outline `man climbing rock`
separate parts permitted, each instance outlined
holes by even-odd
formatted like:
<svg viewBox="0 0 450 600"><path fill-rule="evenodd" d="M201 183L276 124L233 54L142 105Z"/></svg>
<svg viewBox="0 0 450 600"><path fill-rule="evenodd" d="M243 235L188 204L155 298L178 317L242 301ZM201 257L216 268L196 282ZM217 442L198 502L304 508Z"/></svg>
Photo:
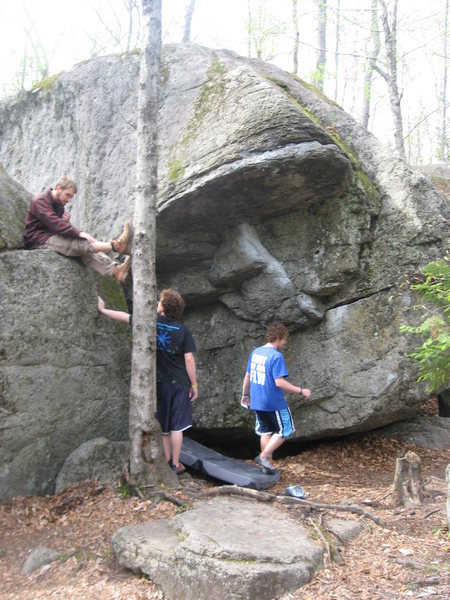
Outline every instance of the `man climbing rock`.
<svg viewBox="0 0 450 600"><path fill-rule="evenodd" d="M72 200L77 191L76 183L66 177L62 177L56 182L55 186L36 196L31 202L26 214L24 236L25 248L30 249L48 249L69 257L79 257L84 264L102 275L111 276L124 286L130 277L131 260L130 256L121 264L116 263L104 253L110 251L123 255L131 255L131 223L126 222L122 233L119 238L108 241L100 241L70 224L70 212L65 210L65 206Z"/></svg>

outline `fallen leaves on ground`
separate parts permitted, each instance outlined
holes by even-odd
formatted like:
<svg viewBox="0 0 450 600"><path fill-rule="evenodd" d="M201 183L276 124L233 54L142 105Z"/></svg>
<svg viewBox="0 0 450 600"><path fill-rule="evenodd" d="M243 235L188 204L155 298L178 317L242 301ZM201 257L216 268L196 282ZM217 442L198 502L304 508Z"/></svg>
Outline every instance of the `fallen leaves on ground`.
<svg viewBox="0 0 450 600"><path fill-rule="evenodd" d="M445 468L450 459L448 451L429 450L393 439L368 434L355 438L307 445L298 455L274 460L282 475L279 483L269 492L282 494L288 484L300 484L311 494L310 500L330 504L353 502L380 517L387 527L379 527L371 521L346 513L334 513L337 518L358 518L363 526L362 533L340 550L340 563L325 561L325 565L307 585L294 592L283 595L279 600L377 600L411 598L450 598L450 541L446 524L446 499ZM180 510L175 504L155 497L144 500L134 497L124 497L118 490L87 481L54 496L15 498L0 506L0 582L3 600L126 600L163 599L164 595L151 581L124 570L116 564L110 548L110 537L120 526L170 517ZM422 460L422 474L428 495L423 506L411 508L394 507L389 490L394 476L396 458L405 455L408 450L416 452ZM21 575L21 569L30 551L40 545L63 552L62 559L38 569L28 576ZM189 485L201 486L214 484L193 475L181 476L186 485L170 493L188 504L193 500L188 493ZM286 506L281 509L305 519L305 507ZM317 517L313 510L309 518Z"/></svg>

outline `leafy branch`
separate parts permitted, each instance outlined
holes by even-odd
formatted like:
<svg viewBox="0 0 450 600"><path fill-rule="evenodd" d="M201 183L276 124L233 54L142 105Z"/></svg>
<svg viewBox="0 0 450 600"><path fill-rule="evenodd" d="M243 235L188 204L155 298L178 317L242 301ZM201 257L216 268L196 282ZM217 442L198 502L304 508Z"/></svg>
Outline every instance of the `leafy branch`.
<svg viewBox="0 0 450 600"><path fill-rule="evenodd" d="M413 282L410 282L410 289L415 291L422 296L424 303L411 308L422 311L422 322L416 326L410 326L404 325L399 328L402 332L417 335L423 339L423 343L412 352L409 356L417 362L419 367L419 374L418 381L427 382L427 391L432 392L449 384L450 380L450 255L448 252L443 259L427 264Z"/></svg>

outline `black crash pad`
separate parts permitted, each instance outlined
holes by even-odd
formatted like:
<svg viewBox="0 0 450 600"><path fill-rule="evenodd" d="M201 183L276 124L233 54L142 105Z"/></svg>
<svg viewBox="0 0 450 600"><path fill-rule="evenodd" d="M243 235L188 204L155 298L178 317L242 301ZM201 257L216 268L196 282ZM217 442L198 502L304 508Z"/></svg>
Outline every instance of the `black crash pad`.
<svg viewBox="0 0 450 600"><path fill-rule="evenodd" d="M219 453L200 444L189 438L184 437L180 457L180 462L186 466L204 473L217 479L233 484L254 489L266 489L271 487L279 481L280 477L279 470L272 474L266 473L259 467L237 459L226 457Z"/></svg>

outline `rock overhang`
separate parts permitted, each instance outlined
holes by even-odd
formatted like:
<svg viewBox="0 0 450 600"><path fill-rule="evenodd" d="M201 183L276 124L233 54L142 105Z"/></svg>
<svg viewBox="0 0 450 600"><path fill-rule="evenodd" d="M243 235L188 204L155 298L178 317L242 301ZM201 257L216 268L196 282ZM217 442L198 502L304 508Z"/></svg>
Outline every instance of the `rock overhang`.
<svg viewBox="0 0 450 600"><path fill-rule="evenodd" d="M231 162L225 162L210 171L182 183L182 190L159 201L158 210L158 227L171 232L186 232L191 228L195 234L230 228L249 220L259 220L285 213L305 204L314 204L332 200L344 193L352 182L352 163L342 150L332 144L323 145L318 142L303 142L261 152L251 152L244 158Z"/></svg>

